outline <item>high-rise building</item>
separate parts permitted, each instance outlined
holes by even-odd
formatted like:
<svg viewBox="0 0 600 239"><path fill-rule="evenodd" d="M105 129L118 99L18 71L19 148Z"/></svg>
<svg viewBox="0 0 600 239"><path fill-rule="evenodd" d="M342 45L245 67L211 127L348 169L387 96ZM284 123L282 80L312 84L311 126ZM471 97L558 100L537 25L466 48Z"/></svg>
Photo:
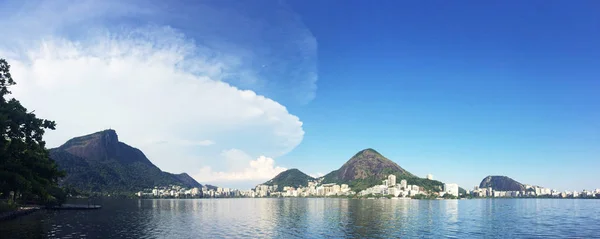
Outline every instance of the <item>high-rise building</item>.
<svg viewBox="0 0 600 239"><path fill-rule="evenodd" d="M450 194L457 197L459 196L459 188L457 184L453 183L447 183L449 184L444 184L444 192L448 194Z"/></svg>
<svg viewBox="0 0 600 239"><path fill-rule="evenodd" d="M388 185L386 186L395 186L396 184L396 176L392 174L391 173L388 177L387 182Z"/></svg>
<svg viewBox="0 0 600 239"><path fill-rule="evenodd" d="M341 192L341 188L340 185L336 185L338 184L332 186L332 191L330 191L334 194L339 194Z"/></svg>
<svg viewBox="0 0 600 239"><path fill-rule="evenodd" d="M199 188L195 187L191 189L190 194L194 196L202 195L201 194L201 192Z"/></svg>
<svg viewBox="0 0 600 239"><path fill-rule="evenodd" d="M427 174L426 178L429 180L433 180L433 175L431 174Z"/></svg>
<svg viewBox="0 0 600 239"><path fill-rule="evenodd" d="M407 181L403 179L402 181L401 179L400 185L402 189L406 190L407 188Z"/></svg>

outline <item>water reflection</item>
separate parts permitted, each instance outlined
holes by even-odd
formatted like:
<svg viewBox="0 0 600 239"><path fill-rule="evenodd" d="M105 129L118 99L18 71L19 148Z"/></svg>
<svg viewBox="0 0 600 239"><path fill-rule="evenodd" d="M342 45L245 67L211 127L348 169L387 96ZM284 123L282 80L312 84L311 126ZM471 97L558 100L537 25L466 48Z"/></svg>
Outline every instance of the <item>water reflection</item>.
<svg viewBox="0 0 600 239"><path fill-rule="evenodd" d="M100 203L105 207L101 210L87 211L44 211L9 221L0 223L0 238L215 238L416 238L557 238L564 237L595 238L600 227L600 200L503 199L483 200L400 200L377 199L371 200L320 198L311 199L295 198L280 199L225 199L145 200L106 200Z"/></svg>

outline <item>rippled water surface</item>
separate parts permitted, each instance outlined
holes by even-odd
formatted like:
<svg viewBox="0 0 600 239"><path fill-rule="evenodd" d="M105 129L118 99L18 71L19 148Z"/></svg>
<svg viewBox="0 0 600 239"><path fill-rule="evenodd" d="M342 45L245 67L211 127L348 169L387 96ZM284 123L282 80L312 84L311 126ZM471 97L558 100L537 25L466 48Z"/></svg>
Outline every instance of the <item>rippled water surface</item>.
<svg viewBox="0 0 600 239"><path fill-rule="evenodd" d="M465 200L401 200L379 199L289 198L285 199L232 199L132 200L105 200L101 202L104 208L90 211L42 211L12 220L0 223L0 238L600 238L600 200L546 199L487 199Z"/></svg>

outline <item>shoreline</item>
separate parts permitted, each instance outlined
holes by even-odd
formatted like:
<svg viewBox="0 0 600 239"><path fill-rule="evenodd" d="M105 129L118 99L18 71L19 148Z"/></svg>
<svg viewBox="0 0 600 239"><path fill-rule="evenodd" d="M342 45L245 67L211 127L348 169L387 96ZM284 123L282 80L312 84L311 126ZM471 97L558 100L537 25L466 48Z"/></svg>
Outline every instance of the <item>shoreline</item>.
<svg viewBox="0 0 600 239"><path fill-rule="evenodd" d="M14 219L21 216L27 215L34 212L38 211L42 209L42 207L35 206L37 207L22 207L16 210L12 211L4 212L5 213L0 213L0 222L9 220Z"/></svg>

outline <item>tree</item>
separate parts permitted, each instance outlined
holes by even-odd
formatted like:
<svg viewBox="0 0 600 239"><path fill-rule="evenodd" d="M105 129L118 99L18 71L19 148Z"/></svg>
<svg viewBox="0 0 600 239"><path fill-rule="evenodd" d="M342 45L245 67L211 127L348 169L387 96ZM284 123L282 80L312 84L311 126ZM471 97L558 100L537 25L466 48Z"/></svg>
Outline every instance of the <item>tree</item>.
<svg viewBox="0 0 600 239"><path fill-rule="evenodd" d="M50 157L43 138L46 129L55 130L56 122L37 118L34 112L30 112L15 98L6 99L11 93L8 88L16 84L10 73L10 66L4 59L0 59L0 126L2 137L0 137L0 197L13 200L30 201L41 203L57 202L63 193L57 187L58 179L64 176L64 172L59 170L55 162Z"/></svg>

